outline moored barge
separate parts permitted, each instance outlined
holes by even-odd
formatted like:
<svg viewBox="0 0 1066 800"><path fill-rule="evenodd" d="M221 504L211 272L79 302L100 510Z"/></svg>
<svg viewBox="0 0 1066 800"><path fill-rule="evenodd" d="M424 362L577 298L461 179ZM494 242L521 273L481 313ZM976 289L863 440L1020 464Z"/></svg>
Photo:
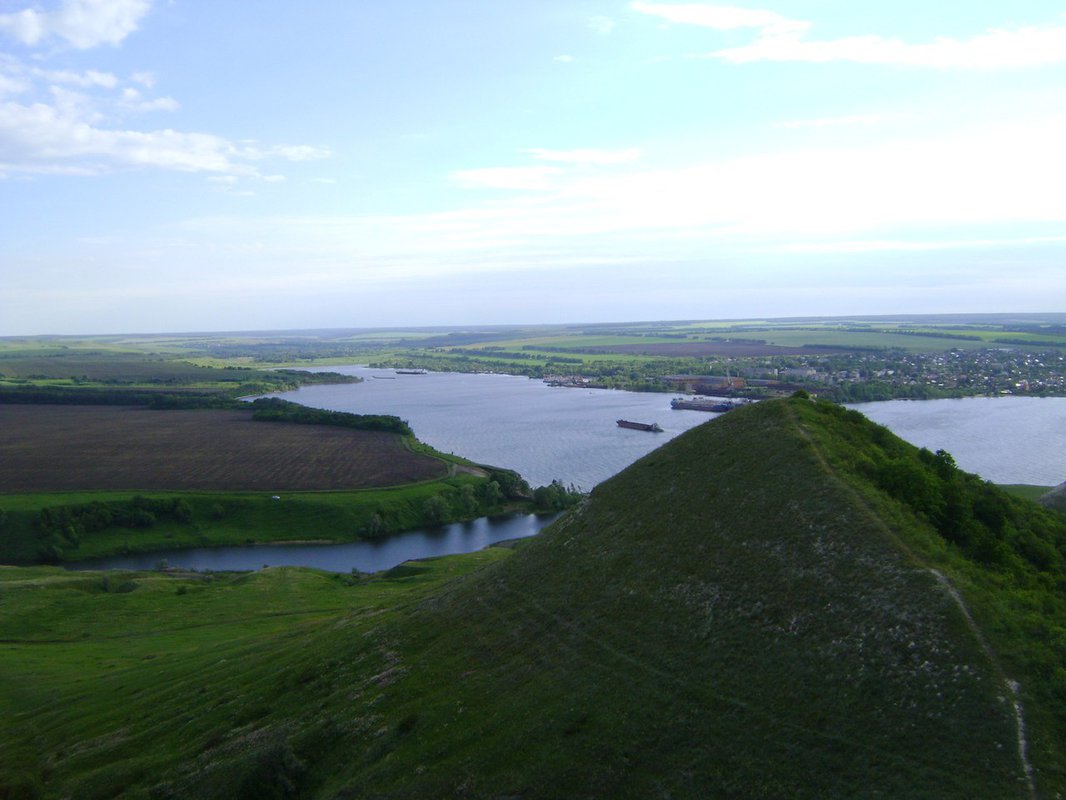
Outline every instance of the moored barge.
<svg viewBox="0 0 1066 800"><path fill-rule="evenodd" d="M735 401L726 399L696 398L689 399L681 398L676 398L671 401L671 408L677 410L693 410L720 413L727 412L744 404L744 401Z"/></svg>

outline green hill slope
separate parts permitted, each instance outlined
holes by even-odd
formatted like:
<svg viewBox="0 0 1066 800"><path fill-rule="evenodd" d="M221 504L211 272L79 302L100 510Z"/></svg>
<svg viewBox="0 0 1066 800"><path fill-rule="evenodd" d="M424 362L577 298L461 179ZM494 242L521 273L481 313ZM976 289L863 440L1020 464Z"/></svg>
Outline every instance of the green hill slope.
<svg viewBox="0 0 1066 800"><path fill-rule="evenodd" d="M1066 786L1063 569L1064 529L1057 517L956 471L949 457L919 452L854 412L797 399L743 408L683 435L597 488L584 507L509 555L499 550L405 568L379 579L358 581L297 570L272 570L241 578L141 577L131 592L99 591L98 580L44 571L10 571L0 585L0 752L9 752L8 786L51 797L761 797L1052 798Z"/></svg>

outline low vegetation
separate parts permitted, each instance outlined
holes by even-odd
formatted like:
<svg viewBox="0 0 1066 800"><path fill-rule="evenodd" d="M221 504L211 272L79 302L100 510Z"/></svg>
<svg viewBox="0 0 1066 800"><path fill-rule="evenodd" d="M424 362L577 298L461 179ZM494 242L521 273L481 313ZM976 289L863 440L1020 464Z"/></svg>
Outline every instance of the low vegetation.
<svg viewBox="0 0 1066 800"><path fill-rule="evenodd" d="M610 480L543 534L510 548L408 565L375 577L330 575L302 569L270 569L243 576L172 573L67 573L42 567L0 569L0 796L101 798L257 797L633 797L842 798L846 797L1011 798L1053 797L1066 783L1063 518L961 474L944 453L922 453L853 412L799 397L745 407L678 437Z"/></svg>
<svg viewBox="0 0 1066 800"><path fill-rule="evenodd" d="M370 415L339 412L312 408L277 398L260 398L251 403L253 421L289 422L299 424L322 425L365 431L377 431L396 434L403 436L414 436L413 431L407 423L397 417L389 415Z"/></svg>

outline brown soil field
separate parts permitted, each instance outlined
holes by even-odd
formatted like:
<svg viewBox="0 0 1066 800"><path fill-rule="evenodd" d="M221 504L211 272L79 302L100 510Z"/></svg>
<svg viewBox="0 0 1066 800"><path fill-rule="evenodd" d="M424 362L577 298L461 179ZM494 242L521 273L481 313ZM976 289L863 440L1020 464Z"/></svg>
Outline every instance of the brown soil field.
<svg viewBox="0 0 1066 800"><path fill-rule="evenodd" d="M657 343L595 346L581 349L581 352L594 352L681 357L727 356L745 357L805 355L826 355L840 353L840 349L812 347L787 347L754 343L752 342L707 341L700 342Z"/></svg>
<svg viewBox="0 0 1066 800"><path fill-rule="evenodd" d="M222 491L345 490L390 486L445 476L448 467L437 459L406 450L400 437L390 433L352 430L336 427L275 422L252 422L250 411L190 410L156 410L121 407L0 404L0 492L107 490L218 490Z"/></svg>

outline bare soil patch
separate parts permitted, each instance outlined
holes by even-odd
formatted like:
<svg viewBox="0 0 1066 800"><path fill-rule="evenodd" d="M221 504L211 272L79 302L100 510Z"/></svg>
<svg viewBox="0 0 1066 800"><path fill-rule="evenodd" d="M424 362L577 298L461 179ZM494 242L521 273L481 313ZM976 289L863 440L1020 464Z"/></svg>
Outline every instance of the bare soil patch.
<svg viewBox="0 0 1066 800"><path fill-rule="evenodd" d="M435 458L409 451L396 434L312 425L251 421L251 411L191 410L155 410L121 407L0 404L0 492L107 490L331 490L383 487L443 477L448 467Z"/></svg>

